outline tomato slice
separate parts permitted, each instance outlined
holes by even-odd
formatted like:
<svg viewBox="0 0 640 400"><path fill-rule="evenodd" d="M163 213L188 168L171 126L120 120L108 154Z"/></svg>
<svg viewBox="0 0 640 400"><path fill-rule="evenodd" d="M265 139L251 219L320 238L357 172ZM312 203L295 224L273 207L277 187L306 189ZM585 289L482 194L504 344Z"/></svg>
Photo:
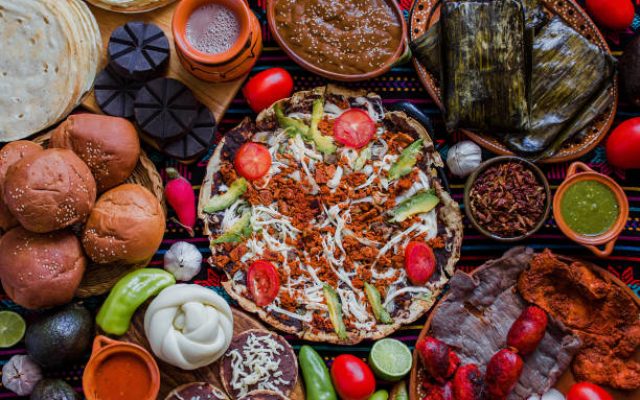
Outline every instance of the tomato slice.
<svg viewBox="0 0 640 400"><path fill-rule="evenodd" d="M405 267L408 278L415 285L423 285L427 283L434 273L436 264L435 256L431 247L424 242L412 241L408 243L405 249Z"/></svg>
<svg viewBox="0 0 640 400"><path fill-rule="evenodd" d="M256 180L267 174L271 166L272 160L271 155L267 147L258 143L250 142L244 144L239 148L234 161L234 165L238 173L243 177L250 180Z"/></svg>
<svg viewBox="0 0 640 400"><path fill-rule="evenodd" d="M335 140L348 147L357 148L362 148L370 142L374 136L376 131L376 124L366 111L355 108L351 108L340 115L335 121L333 130Z"/></svg>
<svg viewBox="0 0 640 400"><path fill-rule="evenodd" d="M581 382L573 385L570 389L567 395L567 400L613 400L612 396L602 388L595 384L588 382Z"/></svg>
<svg viewBox="0 0 640 400"><path fill-rule="evenodd" d="M279 276L273 264L268 261L260 260L252 263L247 273L247 287L256 305L261 306L265 306L271 303L277 296L280 286Z"/></svg>

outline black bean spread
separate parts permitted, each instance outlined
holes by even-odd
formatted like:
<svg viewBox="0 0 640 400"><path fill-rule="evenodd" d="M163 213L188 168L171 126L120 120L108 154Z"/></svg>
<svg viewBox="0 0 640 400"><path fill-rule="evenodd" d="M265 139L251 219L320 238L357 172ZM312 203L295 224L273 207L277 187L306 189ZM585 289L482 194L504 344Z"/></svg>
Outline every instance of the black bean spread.
<svg viewBox="0 0 640 400"><path fill-rule="evenodd" d="M402 36L402 24L397 15L386 0L352 0L348 1L328 0L278 0L275 9L276 27L283 39L299 57L312 64L332 72L348 75L360 74L374 71L388 62L401 44Z"/></svg>

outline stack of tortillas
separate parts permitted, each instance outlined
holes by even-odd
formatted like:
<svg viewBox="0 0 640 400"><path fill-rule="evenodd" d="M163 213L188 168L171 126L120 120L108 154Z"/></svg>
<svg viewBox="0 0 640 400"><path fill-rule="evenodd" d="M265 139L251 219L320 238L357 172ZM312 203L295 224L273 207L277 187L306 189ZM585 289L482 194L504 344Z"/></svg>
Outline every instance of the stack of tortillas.
<svg viewBox="0 0 640 400"><path fill-rule="evenodd" d="M17 140L41 131L54 124L69 114L92 88L101 57L102 41L97 22L86 4L80 0L0 0L0 142Z"/></svg>
<svg viewBox="0 0 640 400"><path fill-rule="evenodd" d="M90 3L98 7L115 12L128 13L140 13L150 11L165 6L177 0L86 0Z"/></svg>

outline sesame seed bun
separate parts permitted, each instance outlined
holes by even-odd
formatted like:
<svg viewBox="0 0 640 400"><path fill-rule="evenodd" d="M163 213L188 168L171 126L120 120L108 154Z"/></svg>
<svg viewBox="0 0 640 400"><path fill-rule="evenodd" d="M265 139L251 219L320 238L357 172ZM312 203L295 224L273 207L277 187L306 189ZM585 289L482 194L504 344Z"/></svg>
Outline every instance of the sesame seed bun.
<svg viewBox="0 0 640 400"><path fill-rule="evenodd" d="M0 241L0 278L3 287L8 296L16 303L26 308L35 309L50 307L65 304L71 301L84 273L87 264L79 239L67 230L41 234L30 232L21 227L16 227L5 234Z"/></svg>
<svg viewBox="0 0 640 400"><path fill-rule="evenodd" d="M104 193L98 200L88 219L82 238L82 242L86 252L91 259L97 263L125 262L134 264L149 260L160 246L165 230L165 217L160 203L154 195L144 187L134 184L124 184Z"/></svg>
<svg viewBox="0 0 640 400"><path fill-rule="evenodd" d="M130 176L137 164L140 154L140 143L137 132L133 124L124 118L92 114L78 114L68 117L52 134L50 147L64 148L74 151L88 166L96 181L97 191L101 193L122 183Z"/></svg>
<svg viewBox="0 0 640 400"><path fill-rule="evenodd" d="M96 196L96 188L95 181L87 165L72 151L64 149L48 149L25 157L9 167L3 187L4 198L8 208L25 229L38 233L45 233L64 228L76 223L85 221L95 202Z"/></svg>
<svg viewBox="0 0 640 400"><path fill-rule="evenodd" d="M41 146L33 142L24 140L7 143L0 151L0 230L5 232L19 224L18 222L6 206L2 193L2 189L5 179L7 171L9 167L26 156L43 151Z"/></svg>

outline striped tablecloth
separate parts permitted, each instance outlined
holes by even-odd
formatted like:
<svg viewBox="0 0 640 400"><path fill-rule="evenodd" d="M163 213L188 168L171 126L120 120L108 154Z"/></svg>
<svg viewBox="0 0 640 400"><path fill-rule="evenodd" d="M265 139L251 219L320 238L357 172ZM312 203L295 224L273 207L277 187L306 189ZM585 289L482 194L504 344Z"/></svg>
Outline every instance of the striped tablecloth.
<svg viewBox="0 0 640 400"><path fill-rule="evenodd" d="M630 202L630 217L612 256L605 260L596 259L589 251L565 238L557 228L552 216L538 234L521 243L539 250L549 248L559 253L579 257L600 264L623 281L640 297L640 172L626 172L614 169L606 163L605 151L602 146L581 159L594 169L610 176L623 185ZM441 114L421 85L412 65L408 64L394 69L380 78L346 86L367 89L380 94L387 106L402 100L410 100L434 120L436 130L435 134L438 150L445 156L450 145L463 138L459 135L447 136L443 127ZM294 63L277 47L266 25L265 0L250 0L251 5L262 23L265 46L263 54L255 68L253 73L275 66L285 67L294 77L296 91L308 89L328 83L324 79L303 70ZM491 241L478 234L465 219L465 234L462 249L462 257L457 267L468 272L485 261L498 257L512 246ZM202 224L198 225L195 238L189 238L183 229L170 221L161 248L151 262L152 267L162 267L165 250L174 242L184 240L195 243L206 258L210 253L207 239L202 234ZM145 148L160 171L169 166L176 167L198 189L203 178L208 157L188 167L167 159L152 149ZM242 97L237 95L222 121L219 130L222 135L246 117L253 115ZM314 345L329 362L336 354L349 353L366 358L372 343L365 342L356 346ZM84 362L45 373L48 377L65 379L80 392ZM621 34L608 34L607 39L618 57L623 47L636 32L640 32L640 0L636 0L638 13L631 29ZM221 292L219 273L203 264L203 270L194 282ZM421 320L414 325L405 327L392 336L412 346L425 320ZM554 190L563 179L568 163L542 167ZM36 315L15 305L4 294L0 292L0 310L9 309L20 312L29 320ZM640 111L622 103L619 107L616 124L631 117L640 116ZM25 353L24 344L19 343L15 348L0 350L0 367L13 355ZM462 204L463 180L451 178L451 187L454 199ZM104 297L88 299L85 304L95 310L102 301ZM398 0L407 17L412 4L412 0ZM18 398L0 385L0 399ZM288 337L296 350L301 345L301 341ZM483 159L489 158L491 154L484 154Z"/></svg>

